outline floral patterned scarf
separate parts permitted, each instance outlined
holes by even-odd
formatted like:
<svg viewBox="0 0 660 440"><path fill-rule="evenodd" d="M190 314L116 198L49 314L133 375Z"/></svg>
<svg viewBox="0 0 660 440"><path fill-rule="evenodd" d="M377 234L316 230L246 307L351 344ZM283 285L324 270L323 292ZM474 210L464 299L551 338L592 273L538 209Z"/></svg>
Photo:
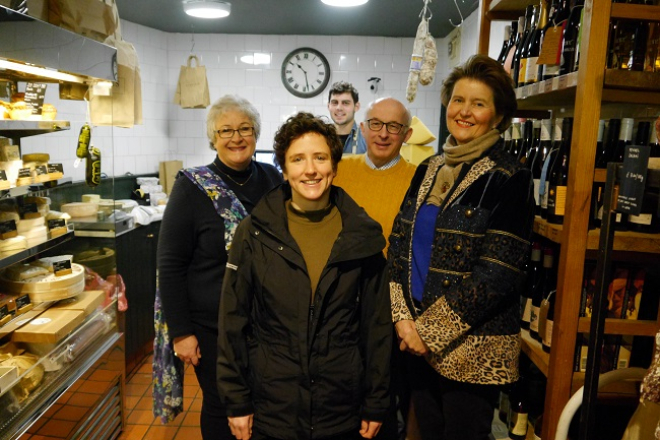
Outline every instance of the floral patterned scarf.
<svg viewBox="0 0 660 440"><path fill-rule="evenodd" d="M153 386L153 414L160 419L163 424L173 421L179 413L183 412L183 388L184 366L180 359L174 356L173 346L162 311L162 306L159 289L157 287L154 308L154 324L155 328L153 370L152 376ZM225 228L224 238L225 244L225 250L229 250L236 229L241 220L249 214L238 199L217 174L210 170L208 166L202 166L183 170L182 174L192 181L201 190L209 196L219 216L223 219Z"/></svg>

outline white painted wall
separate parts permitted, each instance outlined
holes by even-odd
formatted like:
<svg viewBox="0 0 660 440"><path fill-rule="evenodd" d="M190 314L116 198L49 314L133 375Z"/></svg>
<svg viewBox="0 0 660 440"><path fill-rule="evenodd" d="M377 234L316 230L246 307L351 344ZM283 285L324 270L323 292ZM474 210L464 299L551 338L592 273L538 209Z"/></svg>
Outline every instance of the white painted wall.
<svg viewBox="0 0 660 440"><path fill-rule="evenodd" d="M212 102L225 94L238 94L250 100L258 109L262 118L262 132L257 148L271 150L274 132L287 117L301 110L327 116L327 93L311 99L301 99L287 93L280 81L280 65L286 54L297 47L309 46L324 52L331 65L331 83L340 80L349 81L359 90L362 108L355 119L362 121L367 104L378 97L392 96L404 102L410 56L413 45L413 38L360 37L356 36L323 36L196 34L194 52L206 67ZM182 109L172 103L181 64L185 63L192 47L192 34L167 33L122 20L122 32L125 40L133 43L138 53L142 77L143 108L144 124L128 129L109 127L94 127L91 142L102 149L104 173L119 176L129 172L135 174L157 172L160 160L181 159L186 167L209 163L215 155L208 145L205 127L206 109ZM51 154L51 162L63 162L66 174L76 180L84 180L84 167L73 168L78 131L85 121L85 102L59 100L57 87L49 86L45 100L58 108L58 118L72 121L70 131L22 139L23 153L46 151ZM460 60L449 61L447 51L449 37L437 40L439 61L435 82L425 87L419 86L416 100L409 105L412 114L418 116L436 135L439 131L441 82L453 66L477 52L479 15L477 11L466 18L461 27ZM255 66L241 63L240 56L254 53L267 53L271 55L271 64ZM373 94L368 88L367 79L373 76L382 78L378 94Z"/></svg>

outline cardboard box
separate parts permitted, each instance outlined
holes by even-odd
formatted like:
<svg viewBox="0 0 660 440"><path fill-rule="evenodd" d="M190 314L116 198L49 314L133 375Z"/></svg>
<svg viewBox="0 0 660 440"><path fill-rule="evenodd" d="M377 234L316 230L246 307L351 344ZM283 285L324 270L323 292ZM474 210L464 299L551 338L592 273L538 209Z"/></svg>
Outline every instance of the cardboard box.
<svg viewBox="0 0 660 440"><path fill-rule="evenodd" d="M49 310L79 310L84 312L84 316L87 316L93 312L98 306L102 304L105 294L103 290L89 290L91 291L86 291L72 298L59 301L53 306Z"/></svg>
<svg viewBox="0 0 660 440"><path fill-rule="evenodd" d="M159 168L159 182L162 186L165 193L169 196L171 192L174 182L179 171L183 168L183 164L181 160L172 160L170 161L161 161Z"/></svg>
<svg viewBox="0 0 660 440"><path fill-rule="evenodd" d="M14 331L12 341L17 342L40 343L55 343L61 340L82 323L84 319L84 312L79 310L48 310L39 316L38 318L32 319L29 323Z"/></svg>

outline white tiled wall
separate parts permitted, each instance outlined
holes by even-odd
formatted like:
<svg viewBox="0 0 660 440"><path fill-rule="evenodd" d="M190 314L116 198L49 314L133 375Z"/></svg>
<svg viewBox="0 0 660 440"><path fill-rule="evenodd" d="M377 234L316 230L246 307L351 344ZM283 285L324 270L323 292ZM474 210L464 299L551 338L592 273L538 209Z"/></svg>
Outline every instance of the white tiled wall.
<svg viewBox="0 0 660 440"><path fill-rule="evenodd" d="M378 97L391 96L404 102L410 56L413 45L413 38L331 36L194 34L194 52L206 68L212 102L225 94L238 94L250 100L259 110L262 120L262 131L257 147L270 151L274 132L287 117L301 110L327 116L327 93L311 99L301 99L287 93L280 81L280 65L286 54L297 47L308 46L324 52L331 65L331 83L340 80L349 81L359 90L362 107L355 119L362 121L367 104ZM209 147L205 127L206 109L183 109L171 103L175 92L180 66L185 63L193 46L193 34L166 33L122 20L122 32L125 40L133 43L139 56L142 79L144 124L129 129L104 127L93 128L92 143L101 148L104 158L103 171L109 175L118 175L157 172L159 160L182 159L185 166L194 166L210 162L216 154ZM53 161L63 162L66 174L77 180L85 178L83 166L73 169L77 134L85 119L85 102L58 100L57 87L49 87L45 99L58 107L58 118L71 120L72 129L66 132L28 138L22 140L24 152L48 151ZM440 85L450 68L447 56L447 38L437 40L439 61L435 82L427 87L419 86L416 100L409 105L412 114L418 116L434 133L438 134L440 115ZM477 52L478 14L469 15L461 27L461 61ZM240 61L242 55L267 52L271 57L270 64L253 66ZM374 76L381 78L378 94L369 91L367 79Z"/></svg>

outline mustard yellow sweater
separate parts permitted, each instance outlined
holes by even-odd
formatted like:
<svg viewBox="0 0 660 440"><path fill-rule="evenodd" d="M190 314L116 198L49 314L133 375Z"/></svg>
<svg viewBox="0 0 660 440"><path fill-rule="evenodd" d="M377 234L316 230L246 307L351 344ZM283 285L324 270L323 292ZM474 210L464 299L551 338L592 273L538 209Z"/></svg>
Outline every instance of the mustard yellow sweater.
<svg viewBox="0 0 660 440"><path fill-rule="evenodd" d="M408 162L403 158L393 167L386 170L373 170L365 163L365 155L353 155L348 157L344 156L338 165L337 176L333 179L333 184L342 188L362 207L366 210L367 214L379 223L382 227L383 233L389 244L389 238L394 220L398 212L402 201L407 191L415 171L416 167Z"/></svg>

